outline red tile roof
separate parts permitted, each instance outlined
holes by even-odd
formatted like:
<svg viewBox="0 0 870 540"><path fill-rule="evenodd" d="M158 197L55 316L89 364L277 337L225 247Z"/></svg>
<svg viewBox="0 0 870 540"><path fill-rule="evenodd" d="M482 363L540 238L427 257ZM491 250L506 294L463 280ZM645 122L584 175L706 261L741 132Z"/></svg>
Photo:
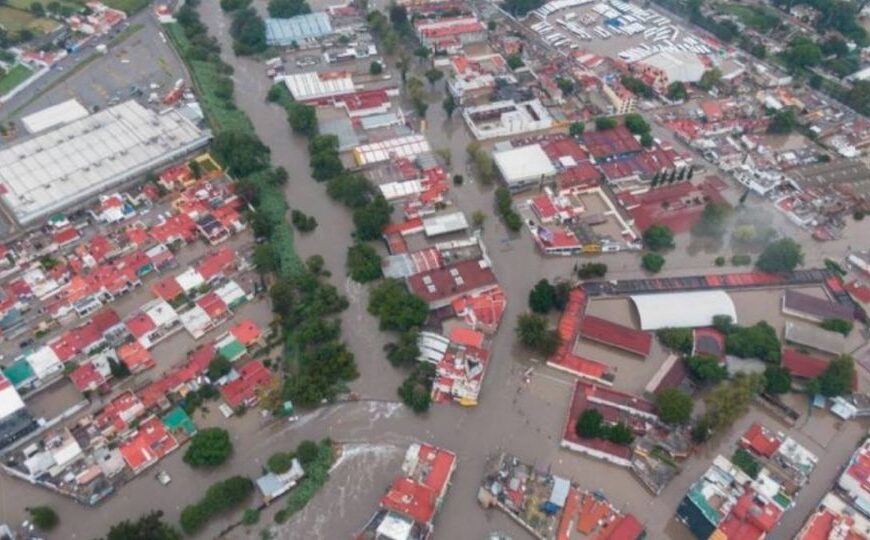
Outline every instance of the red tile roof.
<svg viewBox="0 0 870 540"><path fill-rule="evenodd" d="M237 370L239 374L238 378L221 387L221 393L227 404L234 408L252 400L256 399L258 390L269 383L272 378L271 372L258 360L253 360Z"/></svg>
<svg viewBox="0 0 870 540"><path fill-rule="evenodd" d="M460 345L480 348L484 341L484 334L474 330L463 327L455 327L450 333L449 338L451 342Z"/></svg>
<svg viewBox="0 0 870 540"><path fill-rule="evenodd" d="M206 281L219 274L228 272L235 263L235 252L229 248L223 248L203 259L195 268L195 269Z"/></svg>
<svg viewBox="0 0 870 540"><path fill-rule="evenodd" d="M99 373L91 362L86 362L71 372L69 376L73 383L80 392L91 391L105 383L105 378Z"/></svg>
<svg viewBox="0 0 870 540"><path fill-rule="evenodd" d="M431 522L436 510L436 501L435 494L426 486L406 477L401 477L394 480L386 495L382 498L380 503L382 507L399 513L421 524L427 524Z"/></svg>
<svg viewBox="0 0 870 540"><path fill-rule="evenodd" d="M147 350L137 341L133 341L125 344L118 348L117 352L120 360L127 366L130 371L134 373L155 367L155 361Z"/></svg>
<svg viewBox="0 0 870 540"><path fill-rule="evenodd" d="M243 320L232 327L229 332L241 343L247 347L259 340L261 336L261 331L255 322L251 320Z"/></svg>
<svg viewBox="0 0 870 540"><path fill-rule="evenodd" d="M481 260L466 260L445 267L414 275L408 278L408 283L410 290L429 303L441 300L450 299L486 286L496 284L497 280L491 268Z"/></svg>
<svg viewBox="0 0 870 540"><path fill-rule="evenodd" d="M849 283L845 287L846 291L855 299L861 303L866 304L870 304L870 288L854 281Z"/></svg>
<svg viewBox="0 0 870 540"><path fill-rule="evenodd" d="M789 370L790 373L796 377L809 379L817 377L823 373L827 367L828 362L821 358L806 354L794 349L787 348L782 351L782 366Z"/></svg>
<svg viewBox="0 0 870 540"><path fill-rule="evenodd" d="M600 532L596 540L637 540L643 537L644 533L644 528L633 514L627 514L619 517L604 527Z"/></svg>
<svg viewBox="0 0 870 540"><path fill-rule="evenodd" d="M156 462L178 448L178 442L166 429L165 425L157 417L152 417L142 422L136 434L118 448L127 464L135 473Z"/></svg>
<svg viewBox="0 0 870 540"><path fill-rule="evenodd" d="M156 326L152 319L146 313L139 313L127 320L125 324L132 335L137 338L141 337L156 328Z"/></svg>
<svg viewBox="0 0 870 540"><path fill-rule="evenodd" d="M581 326L580 333L584 338L615 347L644 357L649 354L652 344L652 334L631 328L597 317L587 315Z"/></svg>
<svg viewBox="0 0 870 540"><path fill-rule="evenodd" d="M121 320L115 310L107 307L102 309L94 314L91 318L91 323L103 334L104 334L111 329L121 324Z"/></svg>
<svg viewBox="0 0 870 540"><path fill-rule="evenodd" d="M623 459L629 459L632 454L631 448L613 443L602 439L598 439L581 437L576 433L575 426L580 416L586 409L591 407L601 409L589 403L586 396L585 386L578 382L575 387L569 409L568 418L562 436L563 440Z"/></svg>
<svg viewBox="0 0 870 540"><path fill-rule="evenodd" d="M583 141L590 153L597 159L606 159L615 156L643 151L643 148L630 131L624 126L617 126L616 128L600 131L588 132L583 135Z"/></svg>
<svg viewBox="0 0 870 540"><path fill-rule="evenodd" d="M741 445L751 450L761 456L769 458L774 455L782 443L782 440L773 432L765 428L756 422L747 431L740 439Z"/></svg>
<svg viewBox="0 0 870 540"><path fill-rule="evenodd" d="M174 276L167 276L152 285L152 292L157 296L167 301L170 301L184 294L183 288L179 285Z"/></svg>
<svg viewBox="0 0 870 540"><path fill-rule="evenodd" d="M213 291L211 291L196 301L196 304L206 312L212 320L217 319L227 313L228 308L225 302Z"/></svg>

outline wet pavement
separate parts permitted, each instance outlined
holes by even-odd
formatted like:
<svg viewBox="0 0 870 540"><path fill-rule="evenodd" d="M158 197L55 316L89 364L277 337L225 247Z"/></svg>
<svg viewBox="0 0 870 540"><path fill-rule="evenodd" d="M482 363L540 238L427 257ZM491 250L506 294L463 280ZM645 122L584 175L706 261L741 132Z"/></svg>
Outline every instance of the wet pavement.
<svg viewBox="0 0 870 540"><path fill-rule="evenodd" d="M310 178L305 140L290 133L283 111L263 99L270 85L260 62L233 56L227 34L229 23L214 1L201 6L202 19L223 46L225 60L234 66L237 104L250 116L260 137L271 147L273 163L291 171L286 193L289 204L315 216L320 224L316 232L295 237L300 256L322 255L332 273L332 280L352 301L343 318L343 334L356 357L361 377L351 385L366 401L330 406L305 415L296 423L263 426L255 413L225 421L215 409L197 420L200 425L229 424L236 450L230 463L213 472L190 471L182 462L178 451L95 509L83 509L68 500L0 475L0 519L19 522L25 505L48 501L60 512L62 528L55 538L93 538L121 519L133 518L153 508L165 510L167 519L176 523L181 507L199 497L210 483L233 473L256 475L271 452L291 449L302 439L328 437L348 444L329 481L305 509L275 531L278 538L345 539L361 529L395 475L405 447L413 441L427 441L456 452L459 466L436 523L436 539L479 539L496 529L518 538L528 537L503 514L481 510L475 498L488 456L505 450L531 463L574 479L587 489L602 489L618 507L634 513L648 528L649 538L683 538L687 530L674 524L673 514L682 495L707 467L718 450L729 455L738 436L756 419L785 432L786 428L756 409L737 423L729 435L687 461L682 471L660 497L652 498L627 471L560 450L558 444L571 389L570 379L538 366L528 386L522 382L522 373L531 365L527 355L515 347L513 335L517 315L525 309L527 291L539 278L567 277L577 258L544 259L537 255L527 234L515 239L492 215L492 188L470 182L452 191L452 200L466 213L483 208L489 215L483 234L496 273L510 300L501 328L494 340L491 363L478 407L439 406L419 417L393 402L402 374L387 364L381 349L388 337L378 331L376 322L366 311L366 289L348 280L344 266L352 225L349 211L328 199L323 187ZM822 458L795 510L788 512L772 538L790 538L826 490L866 429L856 422L824 430L824 437L804 435L801 428L788 431ZM434 148L450 148L454 172L467 175L465 147L470 140L458 115L447 121L437 101L431 105L425 132ZM700 257L686 251L687 240L681 237L679 248L670 257L666 275L684 275L709 270L713 256ZM638 255L624 254L599 258L611 267L610 277L637 277ZM272 523L272 513L284 505L278 500L255 527L235 529L228 537L246 539ZM199 537L211 538L241 513L213 522ZM163 488L152 478L157 469L167 469L175 481Z"/></svg>

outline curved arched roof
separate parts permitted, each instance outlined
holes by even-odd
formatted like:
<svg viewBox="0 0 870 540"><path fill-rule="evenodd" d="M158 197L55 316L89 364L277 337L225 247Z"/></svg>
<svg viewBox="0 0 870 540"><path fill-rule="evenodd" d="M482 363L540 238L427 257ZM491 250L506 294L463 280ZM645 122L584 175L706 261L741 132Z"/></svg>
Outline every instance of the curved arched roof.
<svg viewBox="0 0 870 540"><path fill-rule="evenodd" d="M728 315L735 323L737 319L736 310L731 298L725 291L718 290L700 291L649 294L631 295L631 299L638 311L641 330L655 330L663 328L696 327L710 326L713 321L713 317L717 315Z"/></svg>

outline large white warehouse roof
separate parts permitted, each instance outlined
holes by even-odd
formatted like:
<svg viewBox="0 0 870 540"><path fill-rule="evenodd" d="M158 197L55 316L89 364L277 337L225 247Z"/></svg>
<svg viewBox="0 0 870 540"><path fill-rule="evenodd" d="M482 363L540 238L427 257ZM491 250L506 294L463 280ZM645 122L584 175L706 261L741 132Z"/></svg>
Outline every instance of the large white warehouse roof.
<svg viewBox="0 0 870 540"><path fill-rule="evenodd" d="M493 153L493 157L496 164L507 184L517 184L552 176L556 174L556 170L546 153L538 143Z"/></svg>
<svg viewBox="0 0 870 540"><path fill-rule="evenodd" d="M641 330L655 330L663 328L689 328L710 326L717 315L726 315L731 317L732 321L737 322L736 310L731 298L726 292L719 290L701 291L632 295L631 299L637 309L640 319Z"/></svg>
<svg viewBox="0 0 870 540"><path fill-rule="evenodd" d="M159 114L131 100L114 106L30 138L0 151L0 197L21 224L28 224L40 218L64 209L181 157L207 143L211 133L200 129L175 110Z"/></svg>

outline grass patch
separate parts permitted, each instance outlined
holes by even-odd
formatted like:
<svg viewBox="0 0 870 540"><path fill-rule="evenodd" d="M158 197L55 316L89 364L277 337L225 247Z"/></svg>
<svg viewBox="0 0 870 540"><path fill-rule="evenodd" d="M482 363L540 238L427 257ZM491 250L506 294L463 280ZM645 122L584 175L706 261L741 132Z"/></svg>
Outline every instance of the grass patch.
<svg viewBox="0 0 870 540"><path fill-rule="evenodd" d="M215 64L207 61L189 60L189 53L192 45L185 35L182 27L177 23L163 25L167 35L182 57L191 75L195 89L209 125L216 131L238 131L254 133L253 125L245 114L233 105L229 107L227 101L214 94L215 82L220 75Z"/></svg>
<svg viewBox="0 0 870 540"><path fill-rule="evenodd" d="M150 4L151 0L103 0L103 3L109 7L122 11L129 16L141 10Z"/></svg>
<svg viewBox="0 0 870 540"><path fill-rule="evenodd" d="M23 82L32 75L32 70L26 66L21 64L18 64L0 78L0 95L5 95Z"/></svg>
<svg viewBox="0 0 870 540"><path fill-rule="evenodd" d="M717 8L720 12L736 16L744 25L762 33L766 33L775 28L780 23L780 18L773 12L761 7L728 3L726 4L718 4Z"/></svg>
<svg viewBox="0 0 870 540"><path fill-rule="evenodd" d="M121 43L130 37L144 28L144 24L138 24L138 23L129 26L110 40L108 44L111 47L115 46Z"/></svg>

